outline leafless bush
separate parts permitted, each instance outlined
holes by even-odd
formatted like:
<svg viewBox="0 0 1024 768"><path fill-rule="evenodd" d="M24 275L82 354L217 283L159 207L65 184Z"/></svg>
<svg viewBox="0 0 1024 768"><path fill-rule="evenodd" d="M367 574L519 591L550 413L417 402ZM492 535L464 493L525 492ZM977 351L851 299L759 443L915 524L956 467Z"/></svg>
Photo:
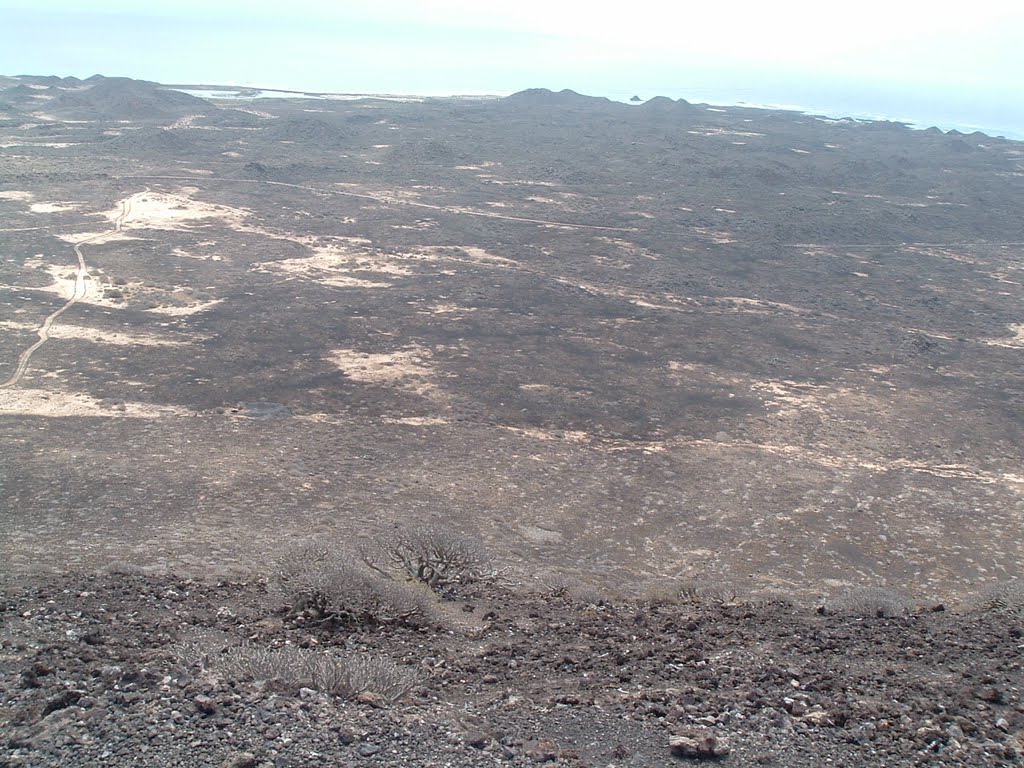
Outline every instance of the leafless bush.
<svg viewBox="0 0 1024 768"><path fill-rule="evenodd" d="M735 585L725 581L708 578L692 578L683 581L679 586L679 594L684 601L709 605L725 605L743 602L739 590Z"/></svg>
<svg viewBox="0 0 1024 768"><path fill-rule="evenodd" d="M364 546L360 551L361 558L368 567L387 578L398 576L424 584L435 592L449 590L478 582L495 580L501 574L494 566L491 558L478 542L448 527L431 525L399 528L380 540Z"/></svg>
<svg viewBox="0 0 1024 768"><path fill-rule="evenodd" d="M904 594L886 588L869 586L860 586L851 588L826 602L826 608L830 613L845 614L866 617L891 618L908 614L914 609L914 602Z"/></svg>
<svg viewBox="0 0 1024 768"><path fill-rule="evenodd" d="M357 623L405 624L419 626L436 623L437 615L433 598L428 591L415 585L383 578L362 566L357 555L342 547L333 547L329 543L313 542L302 544L285 552L277 562L270 580L274 592L296 611L307 611L316 618L330 618Z"/></svg>
<svg viewBox="0 0 1024 768"><path fill-rule="evenodd" d="M369 692L379 694L389 701L396 701L408 693L419 679L414 672L382 656L366 656L351 656L347 663L347 684L354 697L363 692Z"/></svg>
<svg viewBox="0 0 1024 768"><path fill-rule="evenodd" d="M1015 614L1024 613L1024 580L1014 578L1010 580L987 586L983 588L967 602L969 608L976 610Z"/></svg>
<svg viewBox="0 0 1024 768"><path fill-rule="evenodd" d="M193 641L184 641L174 645L172 651L175 656L182 667L189 670L194 669L204 670L209 668L209 651L203 644Z"/></svg>
<svg viewBox="0 0 1024 768"><path fill-rule="evenodd" d="M280 648L269 648L252 645L243 645L232 649L218 659L216 667L229 678L262 682L282 690L314 689L335 696L352 699L365 692L376 694L391 702L396 701L408 693L418 680L416 673L384 657L364 655L340 656L288 646Z"/></svg>
<svg viewBox="0 0 1024 768"><path fill-rule="evenodd" d="M216 660L215 668L231 679L263 682L272 687L284 690L296 690L300 688L313 686L312 678L299 649L289 646L282 648L270 648L253 645L243 645L231 649Z"/></svg>

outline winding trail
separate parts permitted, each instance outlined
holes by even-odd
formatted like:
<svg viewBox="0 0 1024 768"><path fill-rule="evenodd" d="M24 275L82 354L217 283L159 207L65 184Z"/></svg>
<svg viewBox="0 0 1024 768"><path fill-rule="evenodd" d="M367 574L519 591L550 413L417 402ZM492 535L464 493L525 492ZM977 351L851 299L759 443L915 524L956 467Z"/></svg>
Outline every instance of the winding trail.
<svg viewBox="0 0 1024 768"><path fill-rule="evenodd" d="M19 357L14 372L6 381L0 384L0 389L16 387L27 371L32 356L49 338L50 329L60 316L86 296L87 292L86 280L89 276L88 269L80 246L120 231L125 220L131 214L131 198L122 201L122 210L113 223L113 229L109 232L105 232L90 236L73 245L78 262L74 292L65 304L46 317L37 331L38 340L24 351Z"/></svg>

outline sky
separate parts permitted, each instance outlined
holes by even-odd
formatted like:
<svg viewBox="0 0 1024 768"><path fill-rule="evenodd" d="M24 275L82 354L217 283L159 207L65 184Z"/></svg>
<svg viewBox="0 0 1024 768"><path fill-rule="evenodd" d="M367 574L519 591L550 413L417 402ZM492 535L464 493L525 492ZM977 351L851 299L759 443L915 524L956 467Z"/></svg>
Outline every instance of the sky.
<svg viewBox="0 0 1024 768"><path fill-rule="evenodd" d="M189 0L134 2L123 0L0 0L0 74L121 75L167 82L239 84L311 90L374 93L508 93L528 87L570 88L585 93L616 97L665 95L718 103L749 101L946 123L948 127L974 125L1024 135L1024 0L992 0L972 5L913 0L868 0L834 5L820 0L701 2L515 0L292 0Z"/></svg>

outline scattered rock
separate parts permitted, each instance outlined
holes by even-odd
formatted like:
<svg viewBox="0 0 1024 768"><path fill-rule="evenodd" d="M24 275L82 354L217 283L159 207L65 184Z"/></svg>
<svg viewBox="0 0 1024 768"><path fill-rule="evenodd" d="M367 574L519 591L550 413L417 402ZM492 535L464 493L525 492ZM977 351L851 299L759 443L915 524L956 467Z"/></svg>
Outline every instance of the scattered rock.
<svg viewBox="0 0 1024 768"><path fill-rule="evenodd" d="M193 697L193 703L198 711L204 714L213 714L216 710L216 703L210 696L203 694Z"/></svg>
<svg viewBox="0 0 1024 768"><path fill-rule="evenodd" d="M996 687L989 686L977 690L975 695L979 699L985 702L995 704L1002 704L1004 699L1002 692Z"/></svg>
<svg viewBox="0 0 1024 768"><path fill-rule="evenodd" d="M369 757L374 755L381 751L381 747L372 743L362 743L357 750L358 754L363 757Z"/></svg>
<svg viewBox="0 0 1024 768"><path fill-rule="evenodd" d="M489 736L483 732L474 730L466 732L462 738L463 743L469 746L479 749L485 748L491 740Z"/></svg>
<svg viewBox="0 0 1024 768"><path fill-rule="evenodd" d="M230 755L222 763L221 768L257 768L257 758L253 753L247 752L238 752Z"/></svg>
<svg viewBox="0 0 1024 768"><path fill-rule="evenodd" d="M670 748L672 756L687 759L696 759L701 760L721 758L729 754L731 750L728 744L723 740L718 738L710 729L702 728L691 728L670 737Z"/></svg>
<svg viewBox="0 0 1024 768"><path fill-rule="evenodd" d="M527 742L524 746L524 753L532 762L539 763L552 762L557 760L560 751L557 743L550 740L536 740Z"/></svg>
<svg viewBox="0 0 1024 768"><path fill-rule="evenodd" d="M385 709L387 706L387 702L384 696L378 693L370 691L363 691L357 695L356 700L358 703L370 706L379 709Z"/></svg>

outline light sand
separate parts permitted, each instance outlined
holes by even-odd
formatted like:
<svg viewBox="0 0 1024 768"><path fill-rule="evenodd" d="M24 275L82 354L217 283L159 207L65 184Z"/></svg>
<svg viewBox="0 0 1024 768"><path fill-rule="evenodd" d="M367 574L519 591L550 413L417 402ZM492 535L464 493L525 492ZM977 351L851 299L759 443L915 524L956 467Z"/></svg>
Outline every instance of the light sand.
<svg viewBox="0 0 1024 768"><path fill-rule="evenodd" d="M1012 324L1008 326L1010 332L1012 336L1008 338L987 339L982 342L991 346L998 346L1008 348L1024 348L1024 323L1019 324Z"/></svg>
<svg viewBox="0 0 1024 768"><path fill-rule="evenodd" d="M49 339L82 340L118 346L152 346L177 347L189 345L191 341L167 339L155 334L136 332L131 333L106 331L78 325L70 325L63 322L51 326L48 333ZM0 321L0 329L27 331L35 332L39 325L13 321Z"/></svg>
<svg viewBox="0 0 1024 768"><path fill-rule="evenodd" d="M427 307L423 312L433 314L458 314L478 311L477 307L466 307L454 304L435 304Z"/></svg>
<svg viewBox="0 0 1024 768"><path fill-rule="evenodd" d="M351 379L362 382L378 384L394 383L407 378L423 378L433 376L433 371L429 363L430 351L422 347L411 347L404 350L388 353L368 353L345 349L336 349L331 354L331 359Z"/></svg>
<svg viewBox="0 0 1024 768"><path fill-rule="evenodd" d="M176 317L193 315L210 309L222 303L224 299L212 299L207 301L198 301L192 304L181 306L161 306L145 310L149 313Z"/></svg>
<svg viewBox="0 0 1024 768"><path fill-rule="evenodd" d="M79 209L82 205L75 203L63 203L33 203L29 206L29 210L33 213L45 214L54 213L58 213L66 211Z"/></svg>
<svg viewBox="0 0 1024 768"><path fill-rule="evenodd" d="M123 220L122 229L152 229L175 230L188 229L192 223L216 218L230 225L238 225L251 214L248 210L198 201L191 197L199 190L192 187L185 187L173 194L148 191L135 194L103 214L112 223L121 218L124 204L130 205L130 212Z"/></svg>
<svg viewBox="0 0 1024 768"><path fill-rule="evenodd" d="M128 402L115 406L104 405L100 400L84 393L71 393L21 387L0 390L0 415L9 415L55 417L155 418L164 415L183 415L188 413L178 407L136 402Z"/></svg>
<svg viewBox="0 0 1024 768"><path fill-rule="evenodd" d="M440 394L435 381L437 375L430 361L431 351L425 347L411 346L401 350L389 353L369 353L348 349L335 349L328 358L349 378L355 381L377 385L394 386L426 397L437 398Z"/></svg>
<svg viewBox="0 0 1024 768"><path fill-rule="evenodd" d="M219 261L223 261L223 257L219 253L203 254L196 254L186 251L179 247L177 247L172 250L172 254L181 258L187 258L199 260Z"/></svg>

